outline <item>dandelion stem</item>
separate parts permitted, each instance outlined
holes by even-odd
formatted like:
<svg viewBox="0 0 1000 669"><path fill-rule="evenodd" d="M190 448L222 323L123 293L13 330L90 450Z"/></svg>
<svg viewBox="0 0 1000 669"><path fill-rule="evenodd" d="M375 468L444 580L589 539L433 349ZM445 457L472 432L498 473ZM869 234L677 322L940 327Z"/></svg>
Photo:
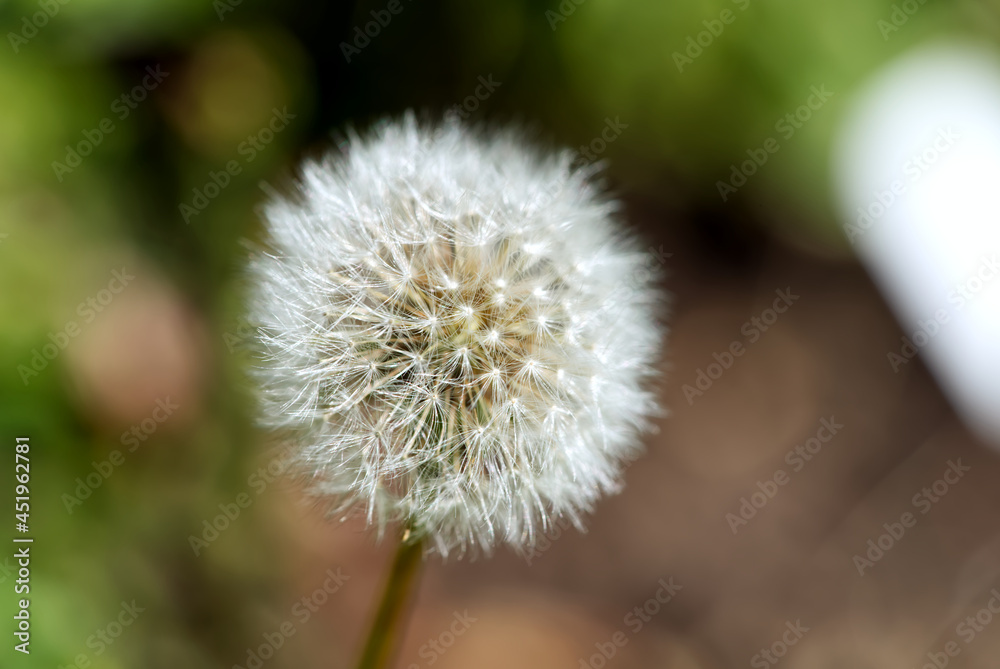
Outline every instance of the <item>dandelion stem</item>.
<svg viewBox="0 0 1000 669"><path fill-rule="evenodd" d="M423 545L422 540L409 538L407 531L398 548L389 572L385 589L358 665L358 669L385 669L389 667L402 631L400 626L410 593L418 579L416 578L421 561Z"/></svg>

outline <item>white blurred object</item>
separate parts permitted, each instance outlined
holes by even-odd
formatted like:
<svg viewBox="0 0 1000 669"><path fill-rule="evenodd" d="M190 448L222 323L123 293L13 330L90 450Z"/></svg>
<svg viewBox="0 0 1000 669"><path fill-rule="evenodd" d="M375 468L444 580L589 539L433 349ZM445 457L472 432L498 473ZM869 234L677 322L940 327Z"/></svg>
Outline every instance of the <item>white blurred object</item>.
<svg viewBox="0 0 1000 669"><path fill-rule="evenodd" d="M840 132L835 150L834 177L847 235L895 311L907 335L886 357L887 372L903 369L918 351L971 429L993 444L1000 447L1000 55L988 46L938 45L920 48L882 70L858 94Z"/></svg>

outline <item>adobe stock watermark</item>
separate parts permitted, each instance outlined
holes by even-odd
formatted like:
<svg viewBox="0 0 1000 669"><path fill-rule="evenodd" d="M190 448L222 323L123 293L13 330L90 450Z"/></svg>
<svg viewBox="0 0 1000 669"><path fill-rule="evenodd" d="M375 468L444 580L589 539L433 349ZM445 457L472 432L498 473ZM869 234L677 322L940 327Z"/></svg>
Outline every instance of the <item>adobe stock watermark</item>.
<svg viewBox="0 0 1000 669"><path fill-rule="evenodd" d="M849 241L853 244L857 238L873 227L895 203L901 195L907 192L911 186L920 180L960 138L959 133L949 126L939 130L930 146L909 158L901 167L903 178L893 180L886 189L873 192L873 198L868 205L858 206L856 222L845 224L844 229Z"/></svg>
<svg viewBox="0 0 1000 669"><path fill-rule="evenodd" d="M292 461L292 456L287 453L282 453L248 476L246 484L249 490L238 493L231 501L218 504L219 513L210 519L204 519L200 535L189 535L189 544L195 556L198 556L241 516L266 489L287 471Z"/></svg>
<svg viewBox="0 0 1000 669"><path fill-rule="evenodd" d="M560 517L547 528L539 537L531 547L531 551L525 555L525 561L529 567L532 565L533 561L548 551L557 540L561 538L564 532L574 527L571 521L565 517Z"/></svg>
<svg viewBox="0 0 1000 669"><path fill-rule="evenodd" d="M758 148L747 149L748 158L738 165L732 163L729 181L716 181L717 188L723 202L733 195L761 168L768 162L771 156L780 150L781 144L775 137L767 137ZM775 130L786 141L791 140L794 136L813 116L815 112L819 111L834 94L826 89L825 85L810 87L810 94L806 101L794 110L779 118L774 125Z"/></svg>
<svg viewBox="0 0 1000 669"><path fill-rule="evenodd" d="M639 286L644 285L659 274L658 266L662 266L673 254L664 251L661 244L656 250L650 245L640 265L623 276L621 281L615 286L611 294L605 298L605 303L608 304L609 318L614 322L630 307L631 301L628 297L633 294Z"/></svg>
<svg viewBox="0 0 1000 669"><path fill-rule="evenodd" d="M906 511L895 521L883 523L884 532L866 542L866 552L853 555L853 562L860 576L864 576L866 571L872 568L895 546L904 538L907 530L915 527L919 519L913 511ZM946 461L947 466L941 477L915 494L911 500L912 507L922 515L926 515L946 495L959 483L971 467L962 465L961 458Z"/></svg>
<svg viewBox="0 0 1000 669"><path fill-rule="evenodd" d="M641 285L645 285L658 272L658 268L666 263L674 254L665 251L660 244L657 248L649 247L642 263L631 273L625 276L621 282L606 301L612 305L612 309L619 308L627 301L617 298ZM575 527L571 520L567 517L559 517L542 532L532 546L530 551L523 557L530 568L534 561L548 551L563 535L568 530ZM626 468L632 465L635 459L629 459L623 463Z"/></svg>
<svg viewBox="0 0 1000 669"><path fill-rule="evenodd" d="M401 13L405 7L402 0L389 0L384 9L370 11L372 20L365 23L362 30L362 26L355 26L351 43L343 41L338 45L346 61L349 65L352 59L361 53L361 51L369 45L373 39L377 38L381 31L389 25L393 18Z"/></svg>
<svg viewBox="0 0 1000 669"><path fill-rule="evenodd" d="M116 618L103 627L98 629L86 639L85 644L92 653L82 652L77 654L69 665L59 665L59 669L88 669L111 647L127 628L134 624L145 608L137 605L134 599L130 602L122 601L119 613Z"/></svg>
<svg viewBox="0 0 1000 669"><path fill-rule="evenodd" d="M212 6L216 13L218 20L222 23L225 19L227 14L234 11L239 6L243 3L243 0L213 0Z"/></svg>
<svg viewBox="0 0 1000 669"><path fill-rule="evenodd" d="M192 188L192 197L189 203L183 202L178 205L178 210L185 223L189 224L193 218L203 212L216 197L231 183L233 178L242 173L244 166L254 161L258 154L274 141L275 136L287 128L290 121L295 119L296 115L288 112L287 107L281 109L273 108L271 117L266 125L250 135L237 146L237 153L243 160L233 159L229 160L220 171L209 170L208 179L203 186Z"/></svg>
<svg viewBox="0 0 1000 669"><path fill-rule="evenodd" d="M683 74L685 67L690 65L708 49L725 30L727 26L734 23L738 15L732 9L722 9L717 18L703 20L702 25L706 28L693 36L687 35L685 52L673 51L672 58L679 72ZM732 0L741 13L750 6L750 0Z"/></svg>
<svg viewBox="0 0 1000 669"><path fill-rule="evenodd" d="M529 552L524 557L526 563L530 567L535 559L539 558L544 554L569 530L575 528L582 532L586 531L582 527L578 527L567 517L560 517L549 525L539 536ZM626 469L639 459L639 454L628 458L623 461L623 469Z"/></svg>
<svg viewBox="0 0 1000 669"><path fill-rule="evenodd" d="M721 352L715 352L712 356L715 361L702 368L697 368L694 384L683 384L682 391L690 407L696 399L703 396L725 372L733 366L736 360L746 352L747 346L757 342L800 297L789 288L777 289L771 306L763 310L759 315L752 317L741 325L740 332L746 339L746 344L738 339L733 341Z"/></svg>
<svg viewBox="0 0 1000 669"><path fill-rule="evenodd" d="M8 32L7 38L15 54L19 53L21 47L25 45L39 33L61 10L62 6L66 5L71 0L38 0L37 4L40 10L22 18L20 32Z"/></svg>
<svg viewBox="0 0 1000 669"><path fill-rule="evenodd" d="M597 161L599 156L606 150L607 146L615 142L621 135L623 131L629 127L628 124L620 122L620 117L616 116L613 120L609 117L606 117L604 126L598 136L595 136L588 144L580 146L578 150L585 157L585 164L589 164Z"/></svg>
<svg viewBox="0 0 1000 669"><path fill-rule="evenodd" d="M149 417L122 433L120 440L121 446L130 446L125 453L119 449L112 450L104 460L91 462L92 470L83 477L77 477L73 494L65 493L60 497L68 514L72 514L77 506L82 506L83 502L90 498L94 491L101 487L106 480L110 478L116 469L125 463L127 453L133 453L157 430L160 425L168 420L179 407L167 397L156 400L156 405Z"/></svg>
<svg viewBox="0 0 1000 669"><path fill-rule="evenodd" d="M466 119L479 108L481 102L487 100L502 83L494 80L492 73L485 78L479 75L478 80L479 84L475 89L472 94L463 99L460 103L454 105L445 112L445 116L457 117L461 119Z"/></svg>
<svg viewBox="0 0 1000 669"><path fill-rule="evenodd" d="M458 638L465 634L478 619L469 615L467 608L461 613L457 611L453 612L452 620L449 626L437 636L426 641L418 650L418 657L427 663L410 663L406 669L420 669L434 665L456 642Z"/></svg>
<svg viewBox="0 0 1000 669"><path fill-rule="evenodd" d="M11 562L11 555L5 555L3 561L0 565L0 584L5 583L10 578L18 575L18 566L16 562Z"/></svg>
<svg viewBox="0 0 1000 669"><path fill-rule="evenodd" d="M145 67L146 74L138 85L113 100L110 104L110 110L113 115L102 118L94 128L82 130L82 139L73 145L66 145L63 162L54 161L50 164L57 179L61 183L66 175L71 173L82 164L83 160L92 153L96 147L102 144L106 137L117 129L115 118L119 122L125 121L130 115L162 82L171 73L162 71L161 65Z"/></svg>
<svg viewBox="0 0 1000 669"><path fill-rule="evenodd" d="M745 496L740 498L740 504L736 513L729 512L725 514L725 519L734 535L751 520L778 494L780 488L788 484L791 479L789 473L780 468L763 481L758 480L756 484L758 490L750 494L749 498ZM792 474L802 471L843 428L843 424L837 423L834 416L822 419L816 433L802 444L790 449L786 454L784 460L791 468Z"/></svg>
<svg viewBox="0 0 1000 669"><path fill-rule="evenodd" d="M888 20L880 19L876 22L876 26L879 30L882 36L884 41L888 41L890 34L899 31L910 19L928 0L905 0L901 3L892 5L892 10L889 15Z"/></svg>
<svg viewBox="0 0 1000 669"><path fill-rule="evenodd" d="M887 360L894 373L898 373L900 369L917 355L919 351L929 344L951 320L952 315L962 310L989 286L992 281L1000 274L1000 263L996 253L989 257L983 257L982 261L972 273L953 287L947 298L951 311L945 308L938 309L930 319L918 320L917 327L909 337L905 336L901 338L902 345L898 351L888 351Z"/></svg>
<svg viewBox="0 0 1000 669"><path fill-rule="evenodd" d="M662 609L666 605L672 601L683 586L675 582L673 577L666 579L661 578L657 583L660 587L643 603L635 607L623 617L623 624L632 635L638 634ZM624 629L620 629L612 634L608 640L596 642L594 646L597 651L586 658L579 658L578 669L601 669L607 665L629 641L629 637Z"/></svg>
<svg viewBox="0 0 1000 669"><path fill-rule="evenodd" d="M245 319L241 318L230 328L221 335L229 353L231 354L248 349L251 344L255 341L257 330L257 326Z"/></svg>
<svg viewBox="0 0 1000 669"><path fill-rule="evenodd" d="M578 6L582 5L587 0L562 0L558 6L556 11L550 10L546 10L545 15L551 30L555 31L559 25L567 20L567 18L575 12Z"/></svg>
<svg viewBox="0 0 1000 669"><path fill-rule="evenodd" d="M126 266L121 269L112 271L112 277L105 288L78 304L75 312L81 320L71 319L56 331L48 333L49 342L39 349L32 349L30 361L18 365L16 370L25 386L35 377L39 376L58 355L67 348L71 340L80 335L83 327L93 322L97 317L113 300L116 295L122 292L135 277L128 273Z"/></svg>
<svg viewBox="0 0 1000 669"><path fill-rule="evenodd" d="M779 639L775 641L767 648L763 648L749 660L752 668L767 669L777 664L786 655L788 650L799 642L810 629L802 624L801 620L797 619L794 623L786 621L784 630Z"/></svg>
<svg viewBox="0 0 1000 669"><path fill-rule="evenodd" d="M990 626L1000 612L1000 589L994 587L986 594L990 597L980 608L957 623L953 632L966 646L970 644ZM946 669L953 659L961 655L964 646L952 639L940 646L940 650L932 650L925 653L927 661L920 665L919 669Z"/></svg>
<svg viewBox="0 0 1000 669"><path fill-rule="evenodd" d="M331 595L336 594L351 577L343 574L341 567L334 570L329 568L325 574L327 579L309 595L303 597L291 607L290 616L281 623L271 632L262 633L263 643L246 649L245 665L234 664L232 669L259 669L281 649L285 642L297 633L298 626L306 624L329 600Z"/></svg>
<svg viewBox="0 0 1000 669"><path fill-rule="evenodd" d="M579 155L574 162L575 166L583 168L596 163L609 144L614 142L629 125L620 121L620 117L616 116L614 120L609 117L605 118L603 127L600 133L589 142L577 148ZM542 194L537 203L531 211L536 211L540 208L549 205L561 194L565 192L563 183L556 181L552 181Z"/></svg>
<svg viewBox="0 0 1000 669"><path fill-rule="evenodd" d="M979 609L972 615L967 616L956 626L955 633L962 638L964 643L969 644L993 622L995 616L1000 613L1000 591L994 587L990 592L991 598Z"/></svg>
<svg viewBox="0 0 1000 669"><path fill-rule="evenodd" d="M639 287L645 285L660 273L660 269L674 254L669 252L665 252L662 245L654 249L651 245L647 250L641 262L631 272L624 274L612 292L605 300L612 312L624 309L628 307L627 295L633 292Z"/></svg>

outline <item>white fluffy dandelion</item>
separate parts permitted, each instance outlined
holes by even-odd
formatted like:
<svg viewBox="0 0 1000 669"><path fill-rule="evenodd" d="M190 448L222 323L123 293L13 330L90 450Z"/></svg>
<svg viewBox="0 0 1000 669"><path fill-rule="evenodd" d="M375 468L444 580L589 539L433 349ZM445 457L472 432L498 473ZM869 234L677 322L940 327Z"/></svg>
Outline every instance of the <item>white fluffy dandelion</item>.
<svg viewBox="0 0 1000 669"><path fill-rule="evenodd" d="M591 171L573 169L569 152L547 158L530 149L512 132L486 138L453 122L429 130L408 117L365 138L352 136L348 151L305 166L297 200L275 199L265 209L270 249L254 260L255 312L265 356L258 373L268 425L296 431L297 457L318 496L335 500L339 511L361 507L380 530L396 520L441 553L488 550L501 541L524 552L555 518L567 517L577 524L602 493L617 491L623 466L639 453L638 436L658 409L649 388L661 339L656 317L658 297L650 285L647 258L614 222L615 203L602 197L588 181Z"/></svg>

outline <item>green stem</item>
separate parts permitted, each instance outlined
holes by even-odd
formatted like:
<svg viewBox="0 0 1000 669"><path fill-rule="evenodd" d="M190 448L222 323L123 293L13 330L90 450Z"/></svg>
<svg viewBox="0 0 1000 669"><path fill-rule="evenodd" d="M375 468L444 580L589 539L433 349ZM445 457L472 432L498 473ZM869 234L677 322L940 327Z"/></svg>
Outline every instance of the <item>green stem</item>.
<svg viewBox="0 0 1000 669"><path fill-rule="evenodd" d="M395 652L400 630L399 626L409 594L415 583L422 556L422 541L404 538L398 548L388 576L387 583L357 669L385 669L390 666L390 662Z"/></svg>

